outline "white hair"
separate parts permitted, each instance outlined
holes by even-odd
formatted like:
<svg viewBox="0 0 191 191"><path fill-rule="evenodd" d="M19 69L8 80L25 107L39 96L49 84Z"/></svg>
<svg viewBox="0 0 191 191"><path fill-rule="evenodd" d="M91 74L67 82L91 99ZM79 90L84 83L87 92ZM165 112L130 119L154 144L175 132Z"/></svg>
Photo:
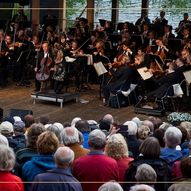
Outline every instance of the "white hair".
<svg viewBox="0 0 191 191"><path fill-rule="evenodd" d="M61 132L64 128L62 124L58 122L55 122L53 125L57 126L60 131Z"/></svg>
<svg viewBox="0 0 191 191"><path fill-rule="evenodd" d="M127 121L122 125L127 125L128 127L128 134L131 135L136 135L137 133L138 127L136 123L132 121Z"/></svg>
<svg viewBox="0 0 191 191"><path fill-rule="evenodd" d="M110 124L112 124L114 121L114 119L112 115L111 114L107 114L103 117L103 121L108 122Z"/></svg>
<svg viewBox="0 0 191 191"><path fill-rule="evenodd" d="M107 182L102 185L98 190L99 191L123 191L123 190L120 184L119 183L110 181L111 182Z"/></svg>
<svg viewBox="0 0 191 191"><path fill-rule="evenodd" d="M0 134L0 145L10 146L9 145L9 143L7 139L4 135Z"/></svg>
<svg viewBox="0 0 191 191"><path fill-rule="evenodd" d="M138 185L132 186L130 189L130 191L144 191L142 190L147 191L154 191L156 190L152 187L145 184L140 184Z"/></svg>
<svg viewBox="0 0 191 191"><path fill-rule="evenodd" d="M73 127L75 127L76 123L82 119L80 117L76 117L72 120L71 125Z"/></svg>
<svg viewBox="0 0 191 191"><path fill-rule="evenodd" d="M76 143L79 143L79 135L78 130L74 127L66 127L66 129L65 127L61 133L61 138L64 145L68 145Z"/></svg>
<svg viewBox="0 0 191 191"><path fill-rule="evenodd" d="M15 162L15 156L14 152L11 148L6 146L7 145L1 145L0 148L0 171L10 171L14 168Z"/></svg>
<svg viewBox="0 0 191 191"><path fill-rule="evenodd" d="M135 122L136 123L138 127L142 124L142 122L138 117L134 117L134 119L133 117L131 121Z"/></svg>
<svg viewBox="0 0 191 191"><path fill-rule="evenodd" d="M54 155L54 157L56 164L57 164L61 165L60 164L64 165L67 164L71 164L73 162L75 154L74 156L74 154L73 149L72 151L69 147L63 146L61 147L59 147L56 151Z"/></svg>
<svg viewBox="0 0 191 191"><path fill-rule="evenodd" d="M171 148L174 148L181 143L182 135L181 131L176 127L172 127L174 126L167 128L166 132L165 130L164 138L166 145Z"/></svg>

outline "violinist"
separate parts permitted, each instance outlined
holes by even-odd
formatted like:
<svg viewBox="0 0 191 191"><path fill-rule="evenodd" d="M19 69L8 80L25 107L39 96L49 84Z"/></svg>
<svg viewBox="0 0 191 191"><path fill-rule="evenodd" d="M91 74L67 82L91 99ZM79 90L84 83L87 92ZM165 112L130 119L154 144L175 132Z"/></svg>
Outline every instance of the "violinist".
<svg viewBox="0 0 191 191"><path fill-rule="evenodd" d="M170 25L165 25L164 28L164 34L162 38L165 45L168 45L168 39L172 39L176 37L174 36L176 35L172 34L172 26Z"/></svg>
<svg viewBox="0 0 191 191"><path fill-rule="evenodd" d="M48 43L49 42L44 42L42 45L42 51L38 54L36 66L34 70L36 72L35 87L36 87L35 91L45 91L47 88L48 82L50 78L51 80L51 71L53 71L54 61L54 59L52 53L49 48ZM51 84L52 86L54 85L52 84Z"/></svg>

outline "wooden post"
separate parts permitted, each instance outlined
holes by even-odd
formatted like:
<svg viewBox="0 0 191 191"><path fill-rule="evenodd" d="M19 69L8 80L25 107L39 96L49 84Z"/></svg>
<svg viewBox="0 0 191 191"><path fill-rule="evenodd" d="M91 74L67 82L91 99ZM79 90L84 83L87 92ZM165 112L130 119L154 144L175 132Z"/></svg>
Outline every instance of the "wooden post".
<svg viewBox="0 0 191 191"><path fill-rule="evenodd" d="M38 33L38 29L40 22L40 8L39 10L40 6L40 0L36 0L34 1L35 0L31 1L31 8L35 8L36 9L32 9L32 26L33 34L37 35Z"/></svg>
<svg viewBox="0 0 191 191"><path fill-rule="evenodd" d="M112 0L112 13L111 17L112 15L111 20L113 24L114 29L115 31L118 22L119 12L119 0Z"/></svg>
<svg viewBox="0 0 191 191"><path fill-rule="evenodd" d="M148 14L149 0L142 0L142 7L141 12L141 16L145 15L149 15Z"/></svg>
<svg viewBox="0 0 191 191"><path fill-rule="evenodd" d="M93 29L94 27L94 0L87 0L87 17L90 28Z"/></svg>
<svg viewBox="0 0 191 191"><path fill-rule="evenodd" d="M59 0L59 8L63 8L59 10L59 20L58 24L60 29L65 32L66 26L66 0Z"/></svg>

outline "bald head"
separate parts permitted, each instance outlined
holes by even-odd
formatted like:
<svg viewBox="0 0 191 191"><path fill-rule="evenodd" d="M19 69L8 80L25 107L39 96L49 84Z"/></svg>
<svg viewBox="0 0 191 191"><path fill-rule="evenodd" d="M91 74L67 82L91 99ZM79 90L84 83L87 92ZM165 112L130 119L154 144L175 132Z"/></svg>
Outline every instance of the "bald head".
<svg viewBox="0 0 191 191"><path fill-rule="evenodd" d="M72 163L74 159L74 152L68 147L62 146L64 147L59 147L55 153L54 156L55 162L58 167L69 167Z"/></svg>

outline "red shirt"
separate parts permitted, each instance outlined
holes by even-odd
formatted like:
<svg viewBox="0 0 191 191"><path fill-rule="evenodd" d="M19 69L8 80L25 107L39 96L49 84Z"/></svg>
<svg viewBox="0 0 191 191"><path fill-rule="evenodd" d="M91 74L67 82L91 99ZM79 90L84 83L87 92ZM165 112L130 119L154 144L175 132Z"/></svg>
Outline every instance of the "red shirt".
<svg viewBox="0 0 191 191"><path fill-rule="evenodd" d="M117 162L113 159L103 154L94 154L90 153L89 155L82 157L78 158L74 163L73 168L73 173L76 178L81 182L87 182L82 184L83 191L97 191L100 186L104 183L108 181L114 180L117 181L119 180L119 175ZM96 182L97 183L92 183L92 182Z"/></svg>
<svg viewBox="0 0 191 191"><path fill-rule="evenodd" d="M18 177L14 175L9 172L0 172L0 191L24 191L24 186L22 180Z"/></svg>

